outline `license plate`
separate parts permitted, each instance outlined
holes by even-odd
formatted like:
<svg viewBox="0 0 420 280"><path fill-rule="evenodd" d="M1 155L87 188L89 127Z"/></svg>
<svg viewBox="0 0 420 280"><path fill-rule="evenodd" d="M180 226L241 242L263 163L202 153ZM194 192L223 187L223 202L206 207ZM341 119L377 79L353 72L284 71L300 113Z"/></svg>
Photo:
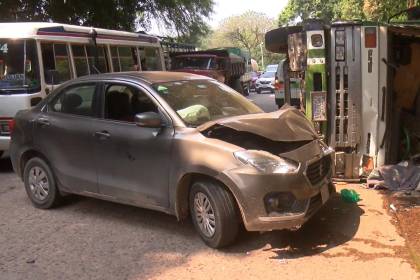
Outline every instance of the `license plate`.
<svg viewBox="0 0 420 280"><path fill-rule="evenodd" d="M321 189L321 194L323 205L329 198L329 190L327 185L324 185Z"/></svg>

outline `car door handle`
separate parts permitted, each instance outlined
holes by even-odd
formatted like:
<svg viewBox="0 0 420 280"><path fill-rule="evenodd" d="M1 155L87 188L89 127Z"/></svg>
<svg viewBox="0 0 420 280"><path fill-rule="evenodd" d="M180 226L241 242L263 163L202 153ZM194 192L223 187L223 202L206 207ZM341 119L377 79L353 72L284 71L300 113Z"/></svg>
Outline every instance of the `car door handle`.
<svg viewBox="0 0 420 280"><path fill-rule="evenodd" d="M45 118L39 118L35 121L42 126L49 126L50 124L49 120Z"/></svg>
<svg viewBox="0 0 420 280"><path fill-rule="evenodd" d="M110 138L110 136L111 136L109 132L105 131L98 131L94 133L94 136L102 140L104 140Z"/></svg>

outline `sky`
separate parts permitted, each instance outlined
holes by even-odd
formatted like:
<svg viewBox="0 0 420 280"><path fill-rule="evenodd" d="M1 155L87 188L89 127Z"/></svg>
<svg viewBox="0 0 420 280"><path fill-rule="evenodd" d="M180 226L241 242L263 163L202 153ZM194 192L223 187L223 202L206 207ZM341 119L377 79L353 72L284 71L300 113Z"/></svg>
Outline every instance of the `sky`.
<svg viewBox="0 0 420 280"><path fill-rule="evenodd" d="M220 22L224 19L231 16L238 15L250 10L263 13L272 18L276 20L281 11L287 4L288 0L213 0L215 4L214 7L214 12L211 16L208 22L213 29L217 27ZM152 27L149 33L157 35L163 35L167 34L166 28L159 27L156 23L152 23Z"/></svg>
<svg viewBox="0 0 420 280"><path fill-rule="evenodd" d="M228 17L241 14L249 10L263 13L272 18L277 19L281 11L287 4L288 0L214 0L215 4L214 8L214 12L209 22L210 26L214 28L220 23L220 21Z"/></svg>

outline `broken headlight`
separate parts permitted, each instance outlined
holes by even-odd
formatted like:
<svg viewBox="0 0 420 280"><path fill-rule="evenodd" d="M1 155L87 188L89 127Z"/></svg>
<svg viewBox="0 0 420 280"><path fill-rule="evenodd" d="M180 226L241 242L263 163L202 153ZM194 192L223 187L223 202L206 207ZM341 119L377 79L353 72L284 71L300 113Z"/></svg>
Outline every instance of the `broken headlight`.
<svg viewBox="0 0 420 280"><path fill-rule="evenodd" d="M239 151L234 153L235 157L244 164L248 164L254 167L259 171L263 173L270 174L274 173L278 174L295 173L299 169L299 164L295 161L283 158L264 151L254 150L246 150L244 151Z"/></svg>

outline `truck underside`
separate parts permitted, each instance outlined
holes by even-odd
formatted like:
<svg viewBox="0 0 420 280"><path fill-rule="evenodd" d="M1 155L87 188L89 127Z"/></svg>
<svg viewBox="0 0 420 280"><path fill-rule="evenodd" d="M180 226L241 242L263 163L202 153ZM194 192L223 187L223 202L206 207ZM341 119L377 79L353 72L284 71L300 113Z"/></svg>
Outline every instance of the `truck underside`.
<svg viewBox="0 0 420 280"><path fill-rule="evenodd" d="M388 57L388 96L386 101L387 119L387 126L383 145L386 144L386 151L385 162L388 164L394 164L420 153L420 30L416 29L407 29L389 28L388 37L389 48Z"/></svg>

